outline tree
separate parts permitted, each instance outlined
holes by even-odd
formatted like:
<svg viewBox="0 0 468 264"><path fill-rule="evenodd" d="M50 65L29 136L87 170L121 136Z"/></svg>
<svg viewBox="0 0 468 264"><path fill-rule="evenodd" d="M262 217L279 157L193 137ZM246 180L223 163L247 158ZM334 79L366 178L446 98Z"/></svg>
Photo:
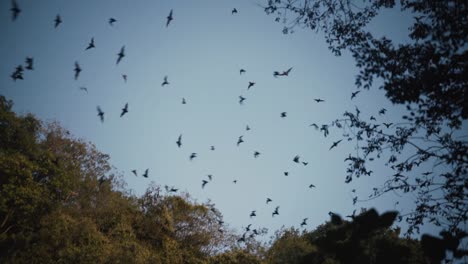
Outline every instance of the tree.
<svg viewBox="0 0 468 264"><path fill-rule="evenodd" d="M283 19L285 26L282 33L291 33L296 26L323 32L330 49L337 57L345 50L351 53L359 70L355 84L361 90L371 89L375 80L380 80L382 84L377 88L385 89L387 98L394 104L405 105L407 112L399 123L385 124L363 118L359 110L345 112L342 117L320 127L326 137L330 128L343 129L343 138L357 142L357 153L349 155L346 183L363 175L370 176L374 172L367 167L377 158L388 158L385 163L393 172L384 185L374 189L371 199L390 192L413 193L417 198L413 211L404 216L409 225L408 234L419 231L419 227L426 221L448 229L454 235L468 220L468 143L462 127L468 116L468 51L466 47L468 40L468 7L467 1L451 0L444 1L430 0L401 0L398 5L395 0L363 1L359 4L349 0L268 0L264 12L276 15L276 21ZM376 38L366 27L384 8L398 8L415 16L408 33L411 40L404 44L396 44L386 37ZM417 173L417 168L426 165L434 169ZM380 113L385 114L385 109Z"/></svg>
<svg viewBox="0 0 468 264"><path fill-rule="evenodd" d="M266 255L267 263L326 263L330 264L362 263L426 263L419 241L412 239L399 237L399 229L391 229L392 225L397 216L397 212L389 212L379 215L373 208L356 216L350 221L346 221L336 214L331 214L331 220L313 230L300 232L294 228L278 231Z"/></svg>
<svg viewBox="0 0 468 264"><path fill-rule="evenodd" d="M302 259L308 254L317 251L317 248L306 239L305 235L300 233L298 229L291 228L289 229L284 229L276 231L275 236L271 242L271 245L267 252L266 259L268 263L291 263L289 264L301 263Z"/></svg>
<svg viewBox="0 0 468 264"><path fill-rule="evenodd" d="M94 145L72 137L69 132L56 123L44 124L31 115L17 116L12 110L12 102L0 97L0 263L7 263L206 263L222 249L232 249L234 235L228 229L221 226L222 216L215 207L194 203L188 194L172 195L162 193L158 184L151 185L142 197L132 196L124 187L119 175L114 172L109 162L109 156L98 151Z"/></svg>

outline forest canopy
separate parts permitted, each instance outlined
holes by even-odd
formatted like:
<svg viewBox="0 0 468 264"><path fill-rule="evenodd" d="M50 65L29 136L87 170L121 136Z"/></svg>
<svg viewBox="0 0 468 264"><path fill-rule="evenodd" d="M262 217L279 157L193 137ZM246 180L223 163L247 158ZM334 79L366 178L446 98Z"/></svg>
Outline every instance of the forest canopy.
<svg viewBox="0 0 468 264"><path fill-rule="evenodd" d="M330 213L331 220L313 231L299 230L294 228L279 230L268 244L256 238L262 231L252 230L239 234L224 224L221 212L212 205L195 203L189 194L176 194L155 184L150 185L141 197L133 196L109 163L109 156L98 151L94 145L74 137L57 123L43 123L32 115L18 116L12 111L13 103L0 96L0 262L5 263L262 263L357 263L424 263L430 259L442 260L445 256L444 246L462 257L466 252L456 250L463 236L439 238L428 236L429 242L425 244L413 239L399 237L399 228L392 227L398 212L390 212L380 215L373 209L351 216L351 221L344 220L338 215ZM423 256L424 245L432 253L434 247L443 249L437 256Z"/></svg>

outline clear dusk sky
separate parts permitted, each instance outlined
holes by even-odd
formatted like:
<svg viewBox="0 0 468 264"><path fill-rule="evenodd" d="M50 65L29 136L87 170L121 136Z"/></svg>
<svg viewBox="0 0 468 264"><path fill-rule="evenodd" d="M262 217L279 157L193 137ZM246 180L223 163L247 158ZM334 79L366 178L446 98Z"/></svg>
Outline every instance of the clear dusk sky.
<svg viewBox="0 0 468 264"><path fill-rule="evenodd" d="M351 101L351 92L355 91L354 79L358 70L348 53L336 58L328 49L323 36L310 30L297 28L294 34L282 35L282 23L277 23L252 0L227 1L223 0L176 1L166 0L115 0L109 1L17 0L22 11L15 23L11 21L10 1L0 1L0 93L15 102L14 110L21 114L31 112L44 121L58 121L75 136L94 143L99 150L110 155L112 164L123 174L127 187L140 196L151 182L172 186L189 193L198 202L212 201L222 213L229 227L239 230L251 222L254 227L267 227L271 233L283 226L299 226L303 218L309 218L307 229L312 229L329 219L328 212L333 211L344 216L361 207L376 207L380 212L395 208L404 212L412 205L411 196L401 197L390 195L368 202L352 205L353 188L362 200L392 172L377 161L372 177L354 180L351 184L344 184L346 165L343 161L354 150L355 142L343 142L329 152L330 144L342 138L340 131L332 130L327 138L308 125L327 123L341 116L344 111L359 107L365 116L375 115L381 122L394 122L401 114L378 89L361 93ZM369 26L378 35L384 35L402 42L407 39L406 33L410 18L398 11L385 13ZM14 81L9 77L17 65L22 64L27 56L33 57L35 70L24 72L24 80ZM283 71L291 67L292 71L287 78L273 78L272 71ZM74 80L74 61L83 68L78 80ZM116 66L117 53L125 45L125 58ZM306 167L292 162L296 154L309 163ZM105 112L105 122L101 123L97 115L97 105ZM174 18L169 27L165 28L166 18L172 8ZM129 113L120 118L121 107L129 103ZM214 179L202 189L201 184L209 173ZM54 29L54 19L58 13L64 22ZM386 116L378 116L377 112L382 106L389 110ZM94 37L96 48L84 51L90 41ZM183 146L179 149L176 144L177 138L181 133ZM278 205L280 215L272 218L271 213ZM252 210L257 210L257 217L250 220L249 215ZM112 27L107 23L110 17L118 19ZM163 78L167 75L170 84L162 87ZM242 136L245 142L238 147L235 142ZM247 98L242 106L238 103L240 95ZM140 176L149 167L149 179ZM191 152L196 152L198 157L189 162ZM257 84L247 91L249 80ZM314 98L325 99L324 103L315 103ZM127 84L122 80L122 73L128 76ZM281 112L287 112L287 118L280 118ZM138 171L138 178L130 172L134 169ZM245 74L239 75L240 68L247 70ZM78 87L87 87L88 93L82 91ZM268 196L274 201L265 205ZM230 15L235 6L238 14ZM262 154L254 159L255 150ZM316 188L308 189L312 183Z"/></svg>

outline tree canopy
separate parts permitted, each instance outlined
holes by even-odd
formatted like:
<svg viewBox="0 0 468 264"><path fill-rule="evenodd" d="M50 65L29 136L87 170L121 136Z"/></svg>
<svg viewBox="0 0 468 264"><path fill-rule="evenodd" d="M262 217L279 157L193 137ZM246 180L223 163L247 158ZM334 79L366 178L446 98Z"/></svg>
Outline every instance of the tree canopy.
<svg viewBox="0 0 468 264"><path fill-rule="evenodd" d="M223 231L219 223L221 214L207 206L193 202L188 194L176 196L163 191L158 185L151 185L143 196L135 197L123 188L123 184L109 163L109 156L101 153L91 144L72 137L70 133L55 123L44 124L31 115L19 117L11 111L12 103L1 96L0 104L0 263L54 263L205 263L209 257L230 244L232 234L229 230Z"/></svg>
<svg viewBox="0 0 468 264"><path fill-rule="evenodd" d="M458 249L460 242L468 234L460 232L456 237L447 232L438 237L424 235L421 242L410 238L401 238L399 228L391 228L398 212L387 212L380 215L373 209L351 216L351 221L343 220L338 214L330 213L330 221L311 231L288 228L278 230L268 245L260 241L252 234L264 234L266 230L255 230L241 235L230 229L223 221L222 214L211 204L200 204L193 201L189 194L176 194L153 183L142 196L137 197L124 188L124 184L109 163L109 156L98 151L94 145L75 138L57 123L43 123L31 115L17 116L11 109L13 103L0 95L0 262L5 263L210 263L232 264L295 263L416 263L439 262L446 257L446 250L452 251L453 255L459 259L468 253Z"/></svg>
<svg viewBox="0 0 468 264"><path fill-rule="evenodd" d="M345 182L350 182L356 178L375 174L384 175L388 172L374 172L369 168L373 162L379 159L385 159L385 165L392 170L384 185L374 189L371 198L390 192L413 193L416 197L415 207L404 217L410 226L408 234L415 232L426 221L447 229L455 235L468 220L468 187L467 183L468 167L468 145L463 125L468 116L467 90L468 84L468 51L466 45L468 41L468 9L466 1L406 0L365 1L359 2L347 0L307 0L303 1L281 0L268 0L264 8L267 14L276 16L276 21L284 23L283 33L289 34L299 27L323 32L330 49L337 57L346 51L352 55L359 70L355 82L358 91L372 88L378 79L378 87L386 92L386 97L394 104L406 106L406 112L399 122L386 123L378 122L375 117L365 117L358 108L344 113L342 117L318 127L326 137L330 128L342 129L344 139L357 142L356 153L350 154L346 161L348 165ZM408 31L409 41L400 44L386 37L376 37L368 26L383 11L397 8L413 17L413 22ZM430 171L419 171L419 167L431 167ZM387 109L383 109L377 114L384 115ZM354 202L360 200L355 196Z"/></svg>

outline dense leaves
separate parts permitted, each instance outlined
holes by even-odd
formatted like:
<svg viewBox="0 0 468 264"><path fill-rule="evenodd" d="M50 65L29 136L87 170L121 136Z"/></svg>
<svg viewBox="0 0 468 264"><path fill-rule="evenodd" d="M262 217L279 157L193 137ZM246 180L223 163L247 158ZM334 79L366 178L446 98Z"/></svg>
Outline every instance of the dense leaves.
<svg viewBox="0 0 468 264"><path fill-rule="evenodd" d="M415 209L405 216L410 226L408 233L414 233L426 221L447 229L454 234L468 221L468 144L463 126L468 116L467 90L468 84L468 5L467 1L451 0L444 1L430 0L379 0L374 1L326 0L307 0L303 1L281 0L268 0L264 12L276 16L276 21L285 23L283 33L291 33L297 26L323 32L330 49L336 56L347 50L354 58L359 71L355 83L358 89L370 89L377 82L379 88L386 91L386 96L392 103L404 105L407 110L399 123L378 123L372 112L365 119L358 109L344 113L343 117L321 127L325 137L331 127L343 130L343 136L350 141L357 141L357 153L350 154L346 161L349 165L345 182L349 182L358 177L376 174L369 168L375 159L388 159L385 164L393 171L384 185L375 189L372 198L390 192L412 193L416 195ZM399 9L414 18L408 32L409 40L399 44L386 37L377 38L368 27L379 14L389 8ZM386 109L382 109L378 115L385 115ZM426 172L418 168L432 168Z"/></svg>

